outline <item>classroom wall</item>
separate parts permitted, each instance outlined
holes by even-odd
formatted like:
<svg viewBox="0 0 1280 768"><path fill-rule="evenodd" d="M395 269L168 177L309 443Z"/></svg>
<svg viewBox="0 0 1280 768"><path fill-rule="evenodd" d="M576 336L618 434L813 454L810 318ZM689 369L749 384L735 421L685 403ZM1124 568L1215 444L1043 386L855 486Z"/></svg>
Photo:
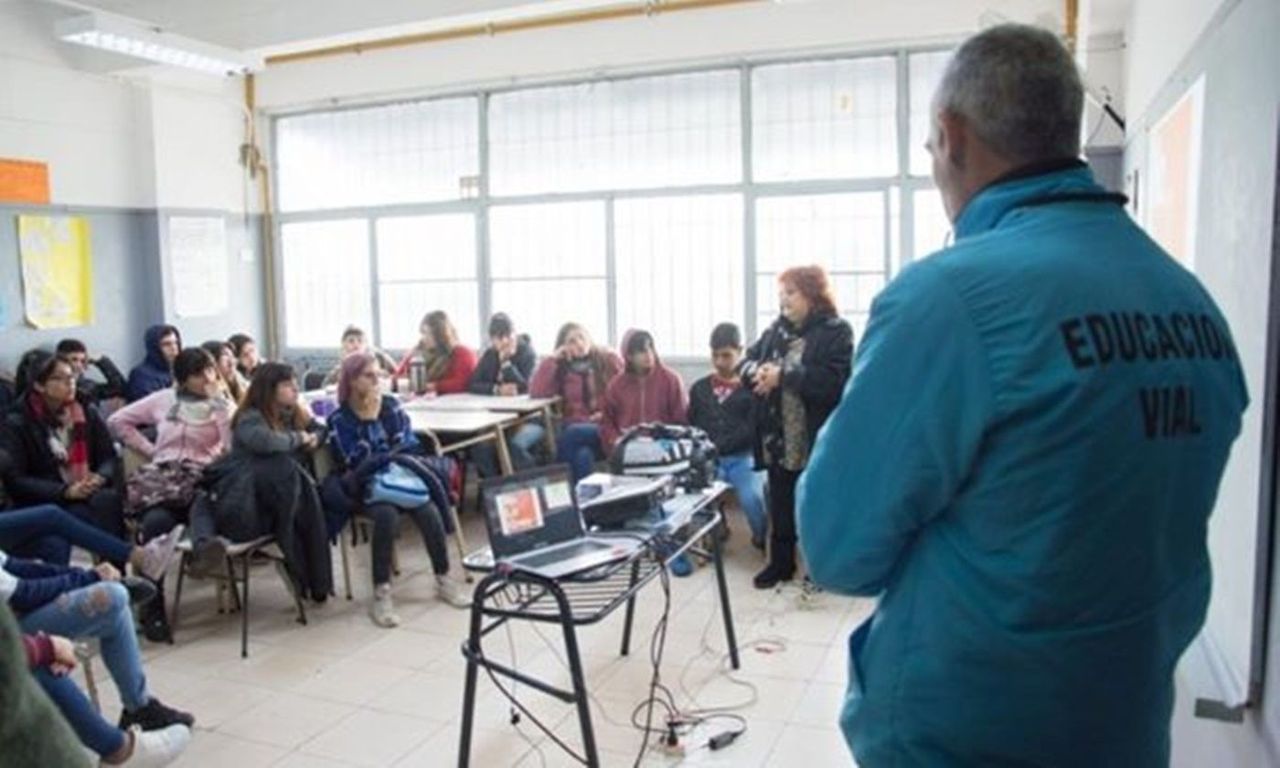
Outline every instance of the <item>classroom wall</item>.
<svg viewBox="0 0 1280 768"><path fill-rule="evenodd" d="M979 28L979 20L1043 21L1057 30L1062 27L1062 3L1055 0L957 0L946 2L915 0L887 3L870 0L810 0L800 3L769 3L695 11L506 34L271 66L258 77L259 104L267 110L322 105L337 99L358 99L463 90L479 85L512 84L579 75L726 60L827 49L887 48L908 43L950 43Z"/></svg>
<svg viewBox="0 0 1280 768"><path fill-rule="evenodd" d="M0 371L10 370L25 349L51 345L64 336L77 336L125 367L141 357L141 333L150 324L167 321L179 326L188 340L224 337L237 329L264 336L264 295L255 185L247 184L238 159L245 132L242 81L174 71L136 70L110 74L103 69L114 57L58 42L51 35L55 21L67 11L43 2L0 2L0 156L48 162L51 180L51 206L0 207ZM87 215L93 255L95 322L86 328L38 331L23 323L16 221L17 213ZM226 218L228 231L228 263L232 300L227 312L208 318L177 318L167 275L166 218L176 213Z"/></svg>
<svg viewBox="0 0 1280 768"><path fill-rule="evenodd" d="M1216 584L1207 622L1221 643L1221 657L1242 673L1248 669L1254 589L1253 561L1259 500L1263 383L1267 350L1266 334L1273 237L1280 94L1280 52L1273 40L1280 27L1280 5L1272 0L1235 0L1195 3L1135 0L1127 33L1128 49L1126 80L1131 128L1126 149L1126 167L1143 167L1146 132L1202 72L1206 76L1196 272L1222 308L1234 334L1252 400L1222 482L1210 532ZM1199 675L1197 649L1188 655L1178 673L1178 696L1173 723L1173 765L1180 766L1280 764L1280 608L1275 585L1271 591L1269 661L1261 707L1248 712L1242 725L1194 718L1194 697L1210 694Z"/></svg>

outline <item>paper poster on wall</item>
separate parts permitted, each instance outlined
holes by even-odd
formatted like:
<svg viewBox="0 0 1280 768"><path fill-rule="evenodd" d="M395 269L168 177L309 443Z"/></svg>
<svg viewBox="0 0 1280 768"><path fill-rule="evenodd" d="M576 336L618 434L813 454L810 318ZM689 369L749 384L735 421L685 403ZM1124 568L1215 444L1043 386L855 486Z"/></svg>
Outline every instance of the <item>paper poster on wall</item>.
<svg viewBox="0 0 1280 768"><path fill-rule="evenodd" d="M34 161L6 158L0 158L0 202L12 203L45 204L50 202L49 168L46 163Z"/></svg>
<svg viewBox="0 0 1280 768"><path fill-rule="evenodd" d="M28 323L35 328L62 328L88 325L93 319L92 268L88 222L84 217L19 215L18 230L25 316Z"/></svg>
<svg viewBox="0 0 1280 768"><path fill-rule="evenodd" d="M1195 270L1195 247L1198 212L1198 194L1201 173L1200 164L1204 79L1202 75L1162 118L1150 130L1148 140L1148 167L1144 220L1148 233L1188 269Z"/></svg>
<svg viewBox="0 0 1280 768"><path fill-rule="evenodd" d="M227 311L229 303L228 249L225 219L220 217L185 217L176 216L168 218L168 250L174 311L178 317L198 317L222 314Z"/></svg>

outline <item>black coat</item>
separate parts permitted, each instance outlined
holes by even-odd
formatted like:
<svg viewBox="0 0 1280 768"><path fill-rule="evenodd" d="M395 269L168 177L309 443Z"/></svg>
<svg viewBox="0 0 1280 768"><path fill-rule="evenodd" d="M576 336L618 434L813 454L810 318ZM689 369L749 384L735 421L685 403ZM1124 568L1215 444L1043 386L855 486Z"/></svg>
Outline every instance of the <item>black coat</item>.
<svg viewBox="0 0 1280 768"><path fill-rule="evenodd" d="M757 424L755 446L756 465L764 466L764 445L766 440L775 440L781 446L782 435L781 398L784 388L797 393L803 402L806 416L806 430L810 450L818 432L840 401L844 387L851 373L854 343L853 332L848 322L836 315L828 313L812 313L798 330L782 317L775 321L747 351L740 369L746 379L750 379L759 365L766 363L783 363L789 341L798 335L804 338L804 348L799 365L784 367L779 387L764 398L755 398Z"/></svg>
<svg viewBox="0 0 1280 768"><path fill-rule="evenodd" d="M19 506L62 502L67 485L62 478L58 461L50 448L51 431L49 426L35 418L25 400L13 407L5 416L1 440L10 460L4 475L4 484L14 503ZM97 409L80 396L79 401L85 413L90 470L106 478L108 487L115 483L118 464L118 459L109 429Z"/></svg>
<svg viewBox="0 0 1280 768"><path fill-rule="evenodd" d="M688 423L705 431L715 445L720 456L726 457L745 453L753 449L756 430L756 405L749 383L745 381L722 403L716 397L710 375L699 380L691 387L688 414Z"/></svg>
<svg viewBox="0 0 1280 768"><path fill-rule="evenodd" d="M518 342L516 351L511 359L500 364L497 352L491 347L484 352L469 380L468 391L475 394L492 395L497 384L516 384L520 394L527 394L530 380L537 362L537 357L529 341L523 335Z"/></svg>

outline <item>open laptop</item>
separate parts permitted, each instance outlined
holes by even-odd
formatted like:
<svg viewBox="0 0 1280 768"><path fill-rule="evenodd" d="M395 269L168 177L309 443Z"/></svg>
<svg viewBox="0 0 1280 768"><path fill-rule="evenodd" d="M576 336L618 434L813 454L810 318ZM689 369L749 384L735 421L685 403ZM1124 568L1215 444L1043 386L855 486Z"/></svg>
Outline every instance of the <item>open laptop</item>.
<svg viewBox="0 0 1280 768"><path fill-rule="evenodd" d="M568 465L552 465L483 481L481 488L487 530L495 562L555 579L590 570L605 564L627 558L642 544L638 539L622 537L596 537L587 534L573 492L570 471Z"/></svg>

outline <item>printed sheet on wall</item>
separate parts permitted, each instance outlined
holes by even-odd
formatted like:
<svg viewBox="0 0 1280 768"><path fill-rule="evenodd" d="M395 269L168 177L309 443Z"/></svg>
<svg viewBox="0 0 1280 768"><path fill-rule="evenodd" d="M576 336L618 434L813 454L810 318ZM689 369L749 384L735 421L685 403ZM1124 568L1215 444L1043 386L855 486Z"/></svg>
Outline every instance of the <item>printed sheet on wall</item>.
<svg viewBox="0 0 1280 768"><path fill-rule="evenodd" d="M90 324L93 320L92 260L88 220L82 217L18 215L18 231L25 314L27 324L40 329L76 327Z"/></svg>
<svg viewBox="0 0 1280 768"><path fill-rule="evenodd" d="M168 221L168 250L174 311L180 317L200 317L217 315L227 311L229 303L228 249L225 219L220 217L195 217L173 216Z"/></svg>

